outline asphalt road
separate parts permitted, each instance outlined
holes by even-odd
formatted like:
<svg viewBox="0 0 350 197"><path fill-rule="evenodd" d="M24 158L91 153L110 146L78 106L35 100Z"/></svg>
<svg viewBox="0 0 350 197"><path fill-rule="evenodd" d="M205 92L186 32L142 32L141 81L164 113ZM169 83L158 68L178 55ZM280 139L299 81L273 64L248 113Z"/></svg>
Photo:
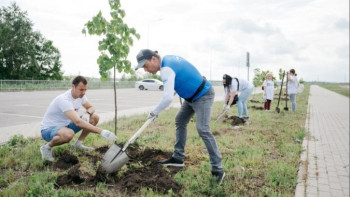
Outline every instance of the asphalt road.
<svg viewBox="0 0 350 197"><path fill-rule="evenodd" d="M11 92L0 92L0 133L2 128L19 125L27 124L41 121L46 110L51 101L58 95L66 91L67 90L61 90L57 91L33 91ZM139 108L154 107L160 100L162 96L162 91L141 91L134 88L128 89L117 89L117 111L132 110ZM96 107L96 112L100 114L110 112L114 112L114 94L113 89L88 89L86 95L91 104ZM220 86L214 86L216 97L221 97L223 93L223 88ZM179 103L179 97L174 99L173 103Z"/></svg>

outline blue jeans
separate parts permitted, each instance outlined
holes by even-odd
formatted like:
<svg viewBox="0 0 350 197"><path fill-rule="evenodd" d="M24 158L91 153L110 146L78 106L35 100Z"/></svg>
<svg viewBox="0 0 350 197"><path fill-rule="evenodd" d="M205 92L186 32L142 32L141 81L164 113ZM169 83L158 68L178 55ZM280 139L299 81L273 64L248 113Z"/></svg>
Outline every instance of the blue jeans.
<svg viewBox="0 0 350 197"><path fill-rule="evenodd" d="M238 115L239 118L242 118L242 111L246 117L250 116L248 115L248 111L246 101L251 94L252 94L254 87L250 87L252 88L248 88L244 90L240 93L239 98L237 103Z"/></svg>
<svg viewBox="0 0 350 197"><path fill-rule="evenodd" d="M292 104L292 111L295 112L296 110L296 94L289 94L289 97Z"/></svg>
<svg viewBox="0 0 350 197"><path fill-rule="evenodd" d="M43 139L48 142L50 142L53 138L54 137L57 135L58 130L59 130L63 127L57 126L54 126L41 130L41 134ZM72 122L70 124L66 126L67 128L71 129L75 133L79 132L81 129Z"/></svg>
<svg viewBox="0 0 350 197"><path fill-rule="evenodd" d="M176 139L174 149L173 157L177 159L184 160L185 156L184 152L187 136L187 126L192 116L196 113L196 125L197 131L199 135L202 139L208 151L213 172L219 172L223 171L222 166L222 158L221 154L218 149L216 141L210 129L210 121L212 105L214 100L215 94L214 90L212 87L208 92L193 103L185 101L182 105L179 111L176 116L175 120L176 128Z"/></svg>

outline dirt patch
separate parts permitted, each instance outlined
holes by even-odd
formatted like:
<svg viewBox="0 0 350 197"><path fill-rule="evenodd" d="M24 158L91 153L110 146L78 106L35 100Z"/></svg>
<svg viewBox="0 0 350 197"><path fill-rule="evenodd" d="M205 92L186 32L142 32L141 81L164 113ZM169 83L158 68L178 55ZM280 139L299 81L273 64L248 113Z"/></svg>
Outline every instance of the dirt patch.
<svg viewBox="0 0 350 197"><path fill-rule="evenodd" d="M100 182L106 183L109 187L113 187L117 191L123 191L127 194L134 195L138 193L141 187L146 187L153 190L155 192L165 194L170 190L175 194L179 193L182 187L178 184L174 178L175 174L184 169L175 167L164 167L158 163L158 162L171 156L171 152L164 152L160 150L150 149L147 148L143 150L138 145L132 145L128 147L127 153L131 159L121 170L111 174L105 173L100 166L104 153L108 150L107 146L97 148L94 152L82 153L83 162L80 162L77 157L73 155L70 151L66 151L59 155L57 161L52 164L52 170L67 169L66 171L60 173L56 182L56 188L64 187L75 188L88 188L95 187Z"/></svg>
<svg viewBox="0 0 350 197"><path fill-rule="evenodd" d="M252 106L248 107L251 108L255 110L263 110L265 109L261 106Z"/></svg>
<svg viewBox="0 0 350 197"><path fill-rule="evenodd" d="M262 103L260 101L252 99L248 100L252 103Z"/></svg>
<svg viewBox="0 0 350 197"><path fill-rule="evenodd" d="M349 85L340 85L340 87L345 89L349 89Z"/></svg>
<svg viewBox="0 0 350 197"><path fill-rule="evenodd" d="M224 122L229 123L233 126L243 125L245 122L245 121L237 116L231 116L225 115L225 117L223 121Z"/></svg>
<svg viewBox="0 0 350 197"><path fill-rule="evenodd" d="M59 156L57 162L53 163L53 168L55 169L59 168L60 169L67 169L76 164L78 164L78 158L74 155L73 155L68 151L67 150L63 152L62 155Z"/></svg>

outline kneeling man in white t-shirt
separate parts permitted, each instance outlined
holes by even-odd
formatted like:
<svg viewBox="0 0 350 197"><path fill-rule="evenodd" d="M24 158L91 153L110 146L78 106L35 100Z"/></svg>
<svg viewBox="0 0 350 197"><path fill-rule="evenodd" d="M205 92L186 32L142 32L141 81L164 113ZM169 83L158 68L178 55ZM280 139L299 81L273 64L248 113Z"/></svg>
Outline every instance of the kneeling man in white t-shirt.
<svg viewBox="0 0 350 197"><path fill-rule="evenodd" d="M93 150L93 148L85 146L82 144L87 135L92 132L101 135L109 141L116 141L116 136L108 130L104 130L97 127L96 126L99 120L99 116L95 112L95 108L90 103L85 95L88 85L86 78L82 76L78 76L73 79L71 89L56 97L50 104L41 123L41 134L43 139L48 142L44 145L40 147L40 151L44 160L54 161L54 157L53 159L51 148L71 141L75 134L82 130L83 130L77 141L73 146L74 148L86 151L89 150ZM78 113L81 106L85 108L87 114L80 117Z"/></svg>

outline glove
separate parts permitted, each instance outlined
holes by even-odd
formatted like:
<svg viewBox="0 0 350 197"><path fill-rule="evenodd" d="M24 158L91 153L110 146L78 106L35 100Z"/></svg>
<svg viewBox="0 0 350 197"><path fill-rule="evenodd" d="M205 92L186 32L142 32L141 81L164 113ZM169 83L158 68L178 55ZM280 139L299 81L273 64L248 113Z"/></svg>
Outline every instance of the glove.
<svg viewBox="0 0 350 197"><path fill-rule="evenodd" d="M157 115L152 112L151 111L148 115L147 119L153 119L153 120L159 116Z"/></svg>
<svg viewBox="0 0 350 197"><path fill-rule="evenodd" d="M226 107L229 105L225 104L223 106L223 110L226 110Z"/></svg>
<svg viewBox="0 0 350 197"><path fill-rule="evenodd" d="M115 141L117 137L111 132L107 130L102 130L101 135L102 136L109 141Z"/></svg>
<svg viewBox="0 0 350 197"><path fill-rule="evenodd" d="M230 106L228 105L227 104L224 110L226 110L226 111L230 110Z"/></svg>
<svg viewBox="0 0 350 197"><path fill-rule="evenodd" d="M90 117L90 115L88 114L84 114L79 117L83 120L84 120L89 123Z"/></svg>

